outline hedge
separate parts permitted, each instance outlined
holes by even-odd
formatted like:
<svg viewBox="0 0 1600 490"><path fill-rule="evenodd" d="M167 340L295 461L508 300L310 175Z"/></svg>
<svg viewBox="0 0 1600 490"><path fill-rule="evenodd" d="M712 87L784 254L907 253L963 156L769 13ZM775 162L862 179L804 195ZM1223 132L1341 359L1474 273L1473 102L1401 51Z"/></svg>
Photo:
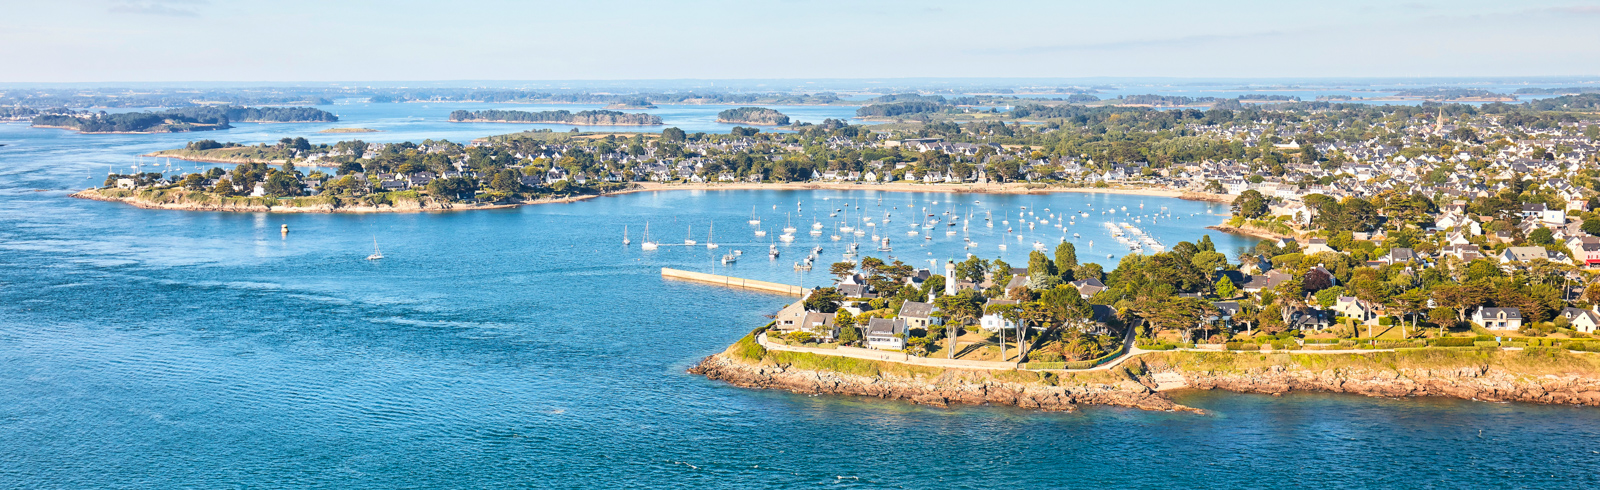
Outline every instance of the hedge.
<svg viewBox="0 0 1600 490"><path fill-rule="evenodd" d="M1522 348L1526 348L1529 344L1526 342L1503 342L1501 345L1505 347Z"/></svg>
<svg viewBox="0 0 1600 490"><path fill-rule="evenodd" d="M1341 339L1334 338L1336 339L1305 339L1302 341L1306 344L1338 344L1344 341Z"/></svg>
<svg viewBox="0 0 1600 490"><path fill-rule="evenodd" d="M1240 343L1232 342L1225 344L1227 350L1234 351L1260 351L1260 345L1252 343Z"/></svg>
<svg viewBox="0 0 1600 490"><path fill-rule="evenodd" d="M1475 345L1475 341L1473 338L1461 337L1448 337L1431 339L1428 342L1429 345L1441 347L1470 347Z"/></svg>
<svg viewBox="0 0 1600 490"><path fill-rule="evenodd" d="M1424 340L1417 340L1413 341L1377 341L1373 343L1374 347L1391 349L1400 348L1416 348L1425 347L1429 344Z"/></svg>
<svg viewBox="0 0 1600 490"><path fill-rule="evenodd" d="M1300 344L1290 341L1292 342L1272 342L1269 344L1273 350L1298 350L1302 349Z"/></svg>
<svg viewBox="0 0 1600 490"><path fill-rule="evenodd" d="M1475 341L1473 346L1480 347L1498 347L1500 343L1493 341Z"/></svg>
<svg viewBox="0 0 1600 490"><path fill-rule="evenodd" d="M1057 370L1062 369L1066 369L1067 362L1029 362L1024 365L1025 369L1036 370L1045 370L1052 369Z"/></svg>

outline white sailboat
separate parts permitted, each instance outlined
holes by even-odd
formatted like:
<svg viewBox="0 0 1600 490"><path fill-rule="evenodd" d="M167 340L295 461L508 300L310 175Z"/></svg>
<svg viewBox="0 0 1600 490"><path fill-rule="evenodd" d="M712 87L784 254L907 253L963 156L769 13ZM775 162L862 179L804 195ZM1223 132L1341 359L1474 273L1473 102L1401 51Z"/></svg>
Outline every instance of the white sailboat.
<svg viewBox="0 0 1600 490"><path fill-rule="evenodd" d="M631 244L631 241L628 237L628 232L627 227L625 224L624 238L622 242L626 246L630 244Z"/></svg>
<svg viewBox="0 0 1600 490"><path fill-rule="evenodd" d="M786 215L786 225L783 229L784 234L792 234L797 230L792 225L792 221L788 215Z"/></svg>
<svg viewBox="0 0 1600 490"><path fill-rule="evenodd" d="M643 236L643 240L641 243L641 250L656 250L659 245L650 239L649 232L649 225L647 221Z"/></svg>
<svg viewBox="0 0 1600 490"><path fill-rule="evenodd" d="M683 243L687 246L697 245L697 240L692 239L692 225L689 225L686 237Z"/></svg>
<svg viewBox="0 0 1600 490"><path fill-rule="evenodd" d="M752 207L752 212L751 219L747 221L748 224L753 225L758 225L762 222L756 214L755 207Z"/></svg>
<svg viewBox="0 0 1600 490"><path fill-rule="evenodd" d="M366 260L379 260L384 258L384 256L379 248L375 236L373 240L374 244L374 253L366 257Z"/></svg>
<svg viewBox="0 0 1600 490"><path fill-rule="evenodd" d="M710 231L708 231L708 239L705 245L707 249L715 249L720 246L714 242L714 222L712 222L710 226Z"/></svg>

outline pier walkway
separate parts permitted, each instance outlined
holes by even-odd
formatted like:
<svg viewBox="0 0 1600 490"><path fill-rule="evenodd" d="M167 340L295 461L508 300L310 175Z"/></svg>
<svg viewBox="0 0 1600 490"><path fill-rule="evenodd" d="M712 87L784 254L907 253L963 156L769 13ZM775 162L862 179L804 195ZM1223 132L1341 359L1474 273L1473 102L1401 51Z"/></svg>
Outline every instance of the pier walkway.
<svg viewBox="0 0 1600 490"><path fill-rule="evenodd" d="M666 268L661 268L661 274L663 278L683 280L718 285L735 288L749 289L793 296L804 296L806 289L798 286L703 273Z"/></svg>

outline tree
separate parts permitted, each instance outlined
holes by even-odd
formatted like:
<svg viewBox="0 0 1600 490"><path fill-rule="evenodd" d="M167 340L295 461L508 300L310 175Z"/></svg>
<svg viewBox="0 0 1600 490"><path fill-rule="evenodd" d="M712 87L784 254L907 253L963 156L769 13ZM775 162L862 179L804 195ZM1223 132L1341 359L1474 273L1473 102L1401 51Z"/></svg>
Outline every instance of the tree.
<svg viewBox="0 0 1600 490"><path fill-rule="evenodd" d="M829 288L818 288L813 290L811 295L805 299L804 306L806 310L827 313L833 313L839 310L839 307L844 298L837 288L827 287Z"/></svg>
<svg viewBox="0 0 1600 490"><path fill-rule="evenodd" d="M470 198L475 196L477 188L477 180L464 177L451 177L447 178L435 179L428 183L427 188L430 193L436 196L448 199Z"/></svg>
<svg viewBox="0 0 1600 490"><path fill-rule="evenodd" d="M942 296L936 299L935 303L946 320L946 334L950 338L948 356L954 359L957 343L956 339L959 335L962 326L980 317L982 313L983 302L973 290L964 290L957 294Z"/></svg>
<svg viewBox="0 0 1600 490"><path fill-rule="evenodd" d="M1389 305L1402 313L1402 321L1403 321L1405 316L1411 316L1412 327L1411 331L1415 333L1416 314L1421 312L1427 303L1427 297L1421 289L1411 289L1403 293L1393 296L1390 300ZM1403 322L1402 323L1402 338L1409 337Z"/></svg>
<svg viewBox="0 0 1600 490"><path fill-rule="evenodd" d="M685 141L686 135L684 131L676 127L670 127L664 129L662 132L662 139L663 141L676 143Z"/></svg>
<svg viewBox="0 0 1600 490"><path fill-rule="evenodd" d="M1040 251L1030 251L1028 268L1029 280L1029 289L1047 289L1052 287L1060 281L1052 261Z"/></svg>
<svg viewBox="0 0 1600 490"><path fill-rule="evenodd" d="M275 196L296 196L301 194L302 187L299 181L290 174L282 172L277 172L270 175L263 184L263 189L267 194Z"/></svg>
<svg viewBox="0 0 1600 490"><path fill-rule="evenodd" d="M493 190L505 193L513 193L520 192L523 186L520 180L512 170L503 170L495 174L491 182L490 186Z"/></svg>
<svg viewBox="0 0 1600 490"><path fill-rule="evenodd" d="M848 261L834 262L830 267L830 275L836 276L835 284L841 282L847 277L854 273L856 263Z"/></svg>
<svg viewBox="0 0 1600 490"><path fill-rule="evenodd" d="M1225 275L1220 275L1214 286L1218 296L1225 299L1235 297L1238 293L1238 289L1233 283L1229 277Z"/></svg>
<svg viewBox="0 0 1600 490"><path fill-rule="evenodd" d="M1056 247L1054 265L1057 270L1064 273L1075 270L1078 266L1078 260L1076 254L1075 246L1072 242L1063 241Z"/></svg>
<svg viewBox="0 0 1600 490"><path fill-rule="evenodd" d="M1233 202L1231 206L1233 214L1252 219L1258 218L1268 213L1268 209L1267 202L1264 196L1258 191L1252 189L1242 192Z"/></svg>
<svg viewBox="0 0 1600 490"><path fill-rule="evenodd" d="M838 340L840 344L849 345L859 342L861 338L860 331L857 327L852 325L850 326L840 326L840 332Z"/></svg>
<svg viewBox="0 0 1600 490"><path fill-rule="evenodd" d="M1547 228L1540 227L1532 231L1528 234L1528 240L1537 245L1551 245L1555 243L1552 232Z"/></svg>
<svg viewBox="0 0 1600 490"><path fill-rule="evenodd" d="M1041 293L1038 302L1039 308L1044 315L1042 319L1050 323L1054 327L1064 327L1073 330L1081 330L1093 316L1093 306L1083 300L1077 289L1067 285L1059 285Z"/></svg>
<svg viewBox="0 0 1600 490"><path fill-rule="evenodd" d="M982 260L974 256L957 264L955 269L957 281L969 281L975 283L980 283L984 280L988 265L986 261Z"/></svg>

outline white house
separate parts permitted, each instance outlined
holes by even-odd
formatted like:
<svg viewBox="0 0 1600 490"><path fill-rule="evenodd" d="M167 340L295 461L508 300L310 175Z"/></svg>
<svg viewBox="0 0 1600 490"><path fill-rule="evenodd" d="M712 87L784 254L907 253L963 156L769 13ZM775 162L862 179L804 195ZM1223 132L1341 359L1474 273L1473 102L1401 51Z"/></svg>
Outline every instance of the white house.
<svg viewBox="0 0 1600 490"><path fill-rule="evenodd" d="M1508 330L1512 331L1519 330L1521 326L1520 310L1516 308L1492 308L1480 307L1472 315L1471 321L1480 325L1489 330Z"/></svg>
<svg viewBox="0 0 1600 490"><path fill-rule="evenodd" d="M998 314L992 313L986 313L980 320L980 327L985 330L993 332L1005 330L1013 330L1017 327L1013 321L1009 320ZM1001 305L1014 305L1019 303L1015 300L998 300L990 299L985 306L985 311L988 311L992 306Z"/></svg>
<svg viewBox="0 0 1600 490"><path fill-rule="evenodd" d="M906 329L906 322L902 319L871 318L866 329L866 343L869 348L888 350L903 350L905 346L904 336Z"/></svg>
<svg viewBox="0 0 1600 490"><path fill-rule="evenodd" d="M1560 316L1567 319L1570 323L1570 328L1583 333L1590 334L1594 333L1600 325L1600 315L1594 311L1568 307L1560 311Z"/></svg>

